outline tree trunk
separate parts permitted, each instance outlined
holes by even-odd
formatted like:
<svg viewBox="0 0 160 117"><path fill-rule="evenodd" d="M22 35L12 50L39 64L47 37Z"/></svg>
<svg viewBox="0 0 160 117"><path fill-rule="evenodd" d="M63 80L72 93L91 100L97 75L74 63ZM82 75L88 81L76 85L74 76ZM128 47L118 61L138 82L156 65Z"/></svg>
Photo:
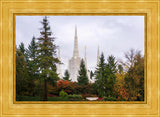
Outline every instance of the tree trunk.
<svg viewBox="0 0 160 117"><path fill-rule="evenodd" d="M43 101L47 101L47 80L45 78L44 83L44 97Z"/></svg>

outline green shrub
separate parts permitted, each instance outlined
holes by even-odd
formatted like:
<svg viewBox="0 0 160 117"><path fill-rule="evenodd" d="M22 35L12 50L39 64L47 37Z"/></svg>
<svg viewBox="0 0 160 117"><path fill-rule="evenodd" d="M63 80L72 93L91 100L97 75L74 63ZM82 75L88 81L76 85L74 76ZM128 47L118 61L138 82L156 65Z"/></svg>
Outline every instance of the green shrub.
<svg viewBox="0 0 160 117"><path fill-rule="evenodd" d="M59 94L59 96L63 98L67 98L68 96L68 94L63 90L61 90Z"/></svg>
<svg viewBox="0 0 160 117"><path fill-rule="evenodd" d="M74 95L68 95L69 100L72 101L78 101L82 100L82 96L80 95L72 94Z"/></svg>
<svg viewBox="0 0 160 117"><path fill-rule="evenodd" d="M69 101L68 97L62 98L64 97L48 97L48 101Z"/></svg>
<svg viewBox="0 0 160 117"><path fill-rule="evenodd" d="M68 95L69 98L83 98L81 97L83 96L74 94L72 95Z"/></svg>
<svg viewBox="0 0 160 117"><path fill-rule="evenodd" d="M114 97L104 97L104 101L115 101L118 100Z"/></svg>

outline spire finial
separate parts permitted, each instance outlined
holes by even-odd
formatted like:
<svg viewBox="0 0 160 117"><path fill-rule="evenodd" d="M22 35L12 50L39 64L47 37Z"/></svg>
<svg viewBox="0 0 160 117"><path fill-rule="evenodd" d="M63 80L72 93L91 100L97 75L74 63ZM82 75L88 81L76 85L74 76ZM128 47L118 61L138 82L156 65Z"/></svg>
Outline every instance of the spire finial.
<svg viewBox="0 0 160 117"><path fill-rule="evenodd" d="M60 48L58 48L58 59L60 59Z"/></svg>
<svg viewBox="0 0 160 117"><path fill-rule="evenodd" d="M77 26L75 24L75 37L77 37Z"/></svg>
<svg viewBox="0 0 160 117"><path fill-rule="evenodd" d="M84 58L85 62L85 66L87 70L87 62L86 49L86 44L85 46L85 56Z"/></svg>
<svg viewBox="0 0 160 117"><path fill-rule="evenodd" d="M74 44L73 57L79 57L78 42L77 30L77 26L75 24L75 31Z"/></svg>

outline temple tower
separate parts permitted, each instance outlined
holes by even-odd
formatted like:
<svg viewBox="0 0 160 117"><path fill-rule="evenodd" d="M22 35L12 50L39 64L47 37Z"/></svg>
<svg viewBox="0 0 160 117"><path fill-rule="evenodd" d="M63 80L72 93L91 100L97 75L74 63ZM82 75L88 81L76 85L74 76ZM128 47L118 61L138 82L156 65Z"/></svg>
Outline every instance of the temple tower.
<svg viewBox="0 0 160 117"><path fill-rule="evenodd" d="M86 50L86 45L85 47L85 54L84 58L86 70L87 70L87 63Z"/></svg>
<svg viewBox="0 0 160 117"><path fill-rule="evenodd" d="M86 70L89 82L89 83L93 83L94 82L91 78L90 80L90 72L87 67L87 59L86 46L85 47L85 54L84 58Z"/></svg>
<svg viewBox="0 0 160 117"><path fill-rule="evenodd" d="M58 76L62 79L63 78L61 70L61 63L58 63L57 66L57 72ZM59 61L61 61L60 52L60 48L58 48L58 57Z"/></svg>
<svg viewBox="0 0 160 117"><path fill-rule="evenodd" d="M79 57L78 42L77 31L77 27L75 25L75 31L74 44L73 56L75 57Z"/></svg>
<svg viewBox="0 0 160 117"><path fill-rule="evenodd" d="M73 53L73 57L69 60L68 69L70 76L71 80L77 82L78 71L79 71L81 59L79 56L78 43L77 28L75 25L75 29L74 44Z"/></svg>

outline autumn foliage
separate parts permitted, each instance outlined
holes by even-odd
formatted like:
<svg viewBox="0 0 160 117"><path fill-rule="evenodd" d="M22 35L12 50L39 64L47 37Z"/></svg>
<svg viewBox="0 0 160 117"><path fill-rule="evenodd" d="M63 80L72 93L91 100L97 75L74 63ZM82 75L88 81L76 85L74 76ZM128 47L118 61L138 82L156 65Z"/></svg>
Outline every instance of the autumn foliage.
<svg viewBox="0 0 160 117"><path fill-rule="evenodd" d="M75 82L71 82L67 80L59 80L57 83L58 92L59 91L64 90L66 93L71 94L86 94L91 95L91 94L95 95L96 94L94 88L93 84L84 85L82 86Z"/></svg>
<svg viewBox="0 0 160 117"><path fill-rule="evenodd" d="M63 89L66 93L71 94L76 94L80 91L78 91L79 89L79 85L75 82L70 82L67 80L60 80L57 82L57 87L59 92L60 91Z"/></svg>

